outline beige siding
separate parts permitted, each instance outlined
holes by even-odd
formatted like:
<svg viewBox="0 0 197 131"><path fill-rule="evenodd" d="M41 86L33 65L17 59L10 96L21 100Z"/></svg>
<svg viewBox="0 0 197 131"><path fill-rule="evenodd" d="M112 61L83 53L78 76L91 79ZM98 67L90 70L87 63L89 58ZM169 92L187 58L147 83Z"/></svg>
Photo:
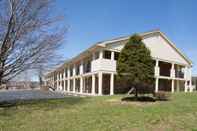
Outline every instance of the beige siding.
<svg viewBox="0 0 197 131"><path fill-rule="evenodd" d="M179 63L184 65L188 65L189 67L189 63L175 50L175 48L170 45L164 38L159 35L151 35L150 37L144 38L143 42L144 42L147 47L148 48L149 48L151 52L151 56L154 58L160 58L158 59L174 62ZM124 46L126 42L127 41L122 41L124 42L118 42L111 44L110 44L106 47L109 49L118 50L120 51Z"/></svg>

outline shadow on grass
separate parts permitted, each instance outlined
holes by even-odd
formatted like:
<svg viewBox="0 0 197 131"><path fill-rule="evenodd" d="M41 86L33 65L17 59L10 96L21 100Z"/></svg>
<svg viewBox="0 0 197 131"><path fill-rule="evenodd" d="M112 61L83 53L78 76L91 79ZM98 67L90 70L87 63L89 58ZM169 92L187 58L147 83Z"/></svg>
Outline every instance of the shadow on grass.
<svg viewBox="0 0 197 131"><path fill-rule="evenodd" d="M27 115L33 113L31 112L39 111L43 111L43 112L56 110L63 109L72 109L74 105L84 104L86 102L86 98L76 97L64 97L66 98L50 99L46 99L28 100L22 100L8 101L0 102L0 117L7 117L11 118L18 113L24 112L26 116Z"/></svg>
<svg viewBox="0 0 197 131"><path fill-rule="evenodd" d="M13 107L17 105L17 103L13 101L8 102L6 101L2 101L4 102L0 102L0 108L8 108Z"/></svg>
<svg viewBox="0 0 197 131"><path fill-rule="evenodd" d="M140 102L154 102L157 100L155 98L148 96L141 96L136 98L135 96L127 96L129 97L125 97L120 100L123 101L127 101L125 102L133 101L137 102L135 101Z"/></svg>

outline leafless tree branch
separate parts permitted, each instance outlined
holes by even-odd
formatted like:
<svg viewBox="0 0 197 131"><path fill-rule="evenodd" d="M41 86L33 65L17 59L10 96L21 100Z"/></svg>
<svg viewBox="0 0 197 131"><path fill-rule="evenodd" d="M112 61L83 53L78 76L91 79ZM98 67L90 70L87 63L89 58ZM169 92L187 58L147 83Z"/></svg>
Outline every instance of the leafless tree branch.
<svg viewBox="0 0 197 131"><path fill-rule="evenodd" d="M65 19L61 16L57 16L51 15L50 9L52 1L50 0L0 0L0 6L1 10L0 15L0 84L7 81L11 79L22 72L29 69L39 69L42 65L44 69L45 66L53 65L55 63L53 59L56 55L58 49L62 44L62 40L64 39L66 31L66 26L59 24Z"/></svg>

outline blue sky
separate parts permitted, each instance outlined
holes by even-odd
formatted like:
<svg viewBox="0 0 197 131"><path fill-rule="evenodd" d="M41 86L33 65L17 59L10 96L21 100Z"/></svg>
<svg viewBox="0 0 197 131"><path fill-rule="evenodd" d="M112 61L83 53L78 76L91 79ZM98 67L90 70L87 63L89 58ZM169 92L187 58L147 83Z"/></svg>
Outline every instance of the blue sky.
<svg viewBox="0 0 197 131"><path fill-rule="evenodd" d="M66 18L65 24L68 25L68 32L64 43L64 47L61 51L65 58L73 57L93 44L99 41L132 34L142 32L149 31L155 29L159 29L166 34L169 39L175 43L178 48L182 51L192 60L194 65L193 70L193 74L197 76L197 66L196 68L197 60L197 7L196 9L197 1L195 0L57 0L56 7L56 13L61 13L65 14Z"/></svg>

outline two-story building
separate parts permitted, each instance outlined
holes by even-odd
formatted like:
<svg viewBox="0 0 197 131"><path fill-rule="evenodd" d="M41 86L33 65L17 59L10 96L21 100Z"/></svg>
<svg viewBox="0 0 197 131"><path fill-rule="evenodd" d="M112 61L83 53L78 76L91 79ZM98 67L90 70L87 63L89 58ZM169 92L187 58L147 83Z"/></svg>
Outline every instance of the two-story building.
<svg viewBox="0 0 197 131"><path fill-rule="evenodd" d="M58 91L63 91L63 92L80 94L87 95L111 95L119 93L124 93L128 91L131 87L127 84L117 80L116 77L116 62L118 58L120 52L123 47L128 40L130 36L128 36L100 42L99 42L94 45L86 50L75 57L67 61L61 66L55 70L47 74L45 77L46 84L53 87ZM178 49L175 46L160 30L152 31L138 34L143 38L143 41L146 46L151 52L152 59L155 61L155 92L162 91L169 91L173 92L178 91L186 91L184 92L192 91L191 70L192 66L192 62Z"/></svg>

